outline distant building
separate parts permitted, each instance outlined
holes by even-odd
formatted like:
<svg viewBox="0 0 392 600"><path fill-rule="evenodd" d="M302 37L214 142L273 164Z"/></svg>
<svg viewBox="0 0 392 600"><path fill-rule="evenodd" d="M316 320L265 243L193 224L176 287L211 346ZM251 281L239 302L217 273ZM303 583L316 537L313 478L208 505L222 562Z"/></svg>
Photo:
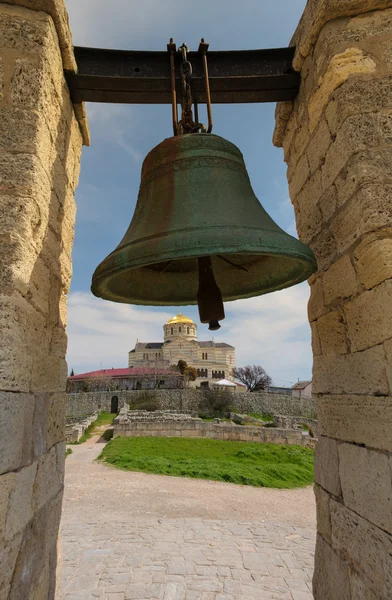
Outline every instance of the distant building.
<svg viewBox="0 0 392 600"><path fill-rule="evenodd" d="M206 341L198 341L197 334L197 324L187 317L180 313L173 317L163 326L164 342L136 342L135 348L129 352L129 367L149 367L159 364L168 369L171 365L177 365L179 360L185 360L187 364L194 367L197 371L197 380L188 384L192 387L204 387L223 379L232 380L232 371L235 367L235 347L224 342Z"/></svg>
<svg viewBox="0 0 392 600"><path fill-rule="evenodd" d="M300 397L311 398L312 396L312 381L300 381L297 383L291 388L292 392L292 396L296 397Z"/></svg>
<svg viewBox="0 0 392 600"><path fill-rule="evenodd" d="M104 369L80 374L68 377L67 388L67 393L88 392L132 390L145 389L155 389L159 388L168 389L183 387L183 377L180 373L159 366L158 368L151 367Z"/></svg>

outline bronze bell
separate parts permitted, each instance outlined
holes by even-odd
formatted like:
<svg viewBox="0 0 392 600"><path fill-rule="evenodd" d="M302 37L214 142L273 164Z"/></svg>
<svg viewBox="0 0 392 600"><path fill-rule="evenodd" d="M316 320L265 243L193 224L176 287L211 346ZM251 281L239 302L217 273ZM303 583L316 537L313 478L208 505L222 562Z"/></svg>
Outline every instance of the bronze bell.
<svg viewBox="0 0 392 600"><path fill-rule="evenodd" d="M256 296L288 287L307 279L316 269L315 258L310 248L286 233L271 219L254 194L240 150L233 144L219 136L207 133L193 133L168 138L150 151L143 163L139 195L134 215L126 233L118 246L97 268L93 276L92 291L96 296L117 302L146 305L186 305L198 303L202 322L209 322L211 328L219 328L219 322L224 316L222 300L227 301Z"/></svg>

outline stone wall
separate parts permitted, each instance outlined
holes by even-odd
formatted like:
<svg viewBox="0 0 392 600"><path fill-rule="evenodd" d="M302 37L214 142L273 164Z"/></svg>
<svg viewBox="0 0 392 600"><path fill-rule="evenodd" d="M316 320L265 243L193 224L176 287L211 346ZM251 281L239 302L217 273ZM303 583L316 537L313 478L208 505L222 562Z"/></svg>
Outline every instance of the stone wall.
<svg viewBox="0 0 392 600"><path fill-rule="evenodd" d="M261 442L266 443L297 445L313 445L309 437L300 431L272 428L234 425L209 422L205 422L197 420L187 420L177 421L176 420L163 422L155 421L143 421L129 422L125 424L116 424L114 427L114 437L139 437L152 436L198 438L206 438L229 441Z"/></svg>
<svg viewBox="0 0 392 600"><path fill-rule="evenodd" d="M294 103L278 105L274 142L284 148L291 199L294 205L299 238L312 247L318 262L318 272L310 279L311 295L308 308L314 357L313 392L317 397L320 439L317 447L315 470L318 528L314 583L315 600L388 600L392 595L392 483L391 479L392 421L392 46L392 3L387 0L309 0L293 41L297 47L294 65L301 73L300 93Z"/></svg>
<svg viewBox="0 0 392 600"><path fill-rule="evenodd" d="M1 339L0 358L0 599L46 600L54 598L56 582L57 541L62 502L65 447L64 442L64 423L66 407L66 297L71 277L71 255L75 214L74 191L77 184L82 140L81 130L73 109L63 74L63 59L72 69L72 42L68 31L64 4L59 0L14 0L0 3L0 335ZM20 7L50 9L56 24L47 13Z"/></svg>
<svg viewBox="0 0 392 600"><path fill-rule="evenodd" d="M233 402L239 412L255 412L264 414L301 416L311 418L316 418L315 404L313 400L308 398L295 398L291 396L271 393L253 392L255 393L233 393ZM77 418L87 416L98 410L110 411L112 397L117 396L119 400L119 409L128 404L139 394L144 391L119 391L117 392L95 392L68 394L67 399L67 421ZM200 390L186 389L174 389L172 390L159 390L155 392L159 400L162 409L183 410L193 412L197 412L202 394Z"/></svg>

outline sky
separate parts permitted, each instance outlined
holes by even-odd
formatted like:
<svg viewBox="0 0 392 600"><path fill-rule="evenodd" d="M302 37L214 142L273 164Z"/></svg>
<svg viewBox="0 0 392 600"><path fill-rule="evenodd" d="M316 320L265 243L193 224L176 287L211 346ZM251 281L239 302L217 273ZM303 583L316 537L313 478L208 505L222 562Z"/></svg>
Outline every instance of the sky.
<svg viewBox="0 0 392 600"><path fill-rule="evenodd" d="M68 305L68 367L78 373L96 369L127 366L127 352L139 341L163 341L163 323L179 311L177 307L143 307L112 303L95 298L90 292L91 278L96 267L119 243L132 217L139 188L141 164L146 154L163 139L172 135L171 106L94 104L87 103L87 111L91 133L91 146L83 150L80 181L76 194L77 210L75 240L73 252L73 277ZM200 0L196 3L155 0L66 0L74 44L82 46L139 50L165 50L170 37L179 45L184 42L195 51L202 36L214 50L267 48L287 46L305 6L306 0L278 0L272 3L261 0L243 0L239 2L224 0ZM309 289L306 282L292 288L259 297L225 304L226 316L219 331L214 333L214 341L224 341L236 347L237 366L252 364L262 365L277 385L290 386L299 379L311 379L312 360L307 312ZM274 220L290 234L296 236L294 215L288 192L283 152L272 145L275 104L213 105L214 133L227 138L242 150L255 194ZM212 339L207 326L199 323L197 307L182 307L182 312L198 323L199 340ZM206 117L201 106L201 120L205 123Z"/></svg>

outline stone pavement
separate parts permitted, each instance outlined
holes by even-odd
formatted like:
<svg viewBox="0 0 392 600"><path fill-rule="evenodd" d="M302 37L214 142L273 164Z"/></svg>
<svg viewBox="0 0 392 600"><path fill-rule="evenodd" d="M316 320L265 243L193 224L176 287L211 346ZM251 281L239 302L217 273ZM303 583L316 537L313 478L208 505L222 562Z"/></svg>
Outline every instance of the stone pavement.
<svg viewBox="0 0 392 600"><path fill-rule="evenodd" d="M73 454L66 459L66 489L62 527L63 555L63 600L149 600L312 600L311 583L315 538L313 490L270 490L220 483L123 472L92 462L103 447L95 439L90 443L73 447ZM281 513L279 522L262 519L267 514L265 496L281 510L280 502L286 497L289 516L296 512L293 502L298 502L298 524L288 524L286 515Z"/></svg>

